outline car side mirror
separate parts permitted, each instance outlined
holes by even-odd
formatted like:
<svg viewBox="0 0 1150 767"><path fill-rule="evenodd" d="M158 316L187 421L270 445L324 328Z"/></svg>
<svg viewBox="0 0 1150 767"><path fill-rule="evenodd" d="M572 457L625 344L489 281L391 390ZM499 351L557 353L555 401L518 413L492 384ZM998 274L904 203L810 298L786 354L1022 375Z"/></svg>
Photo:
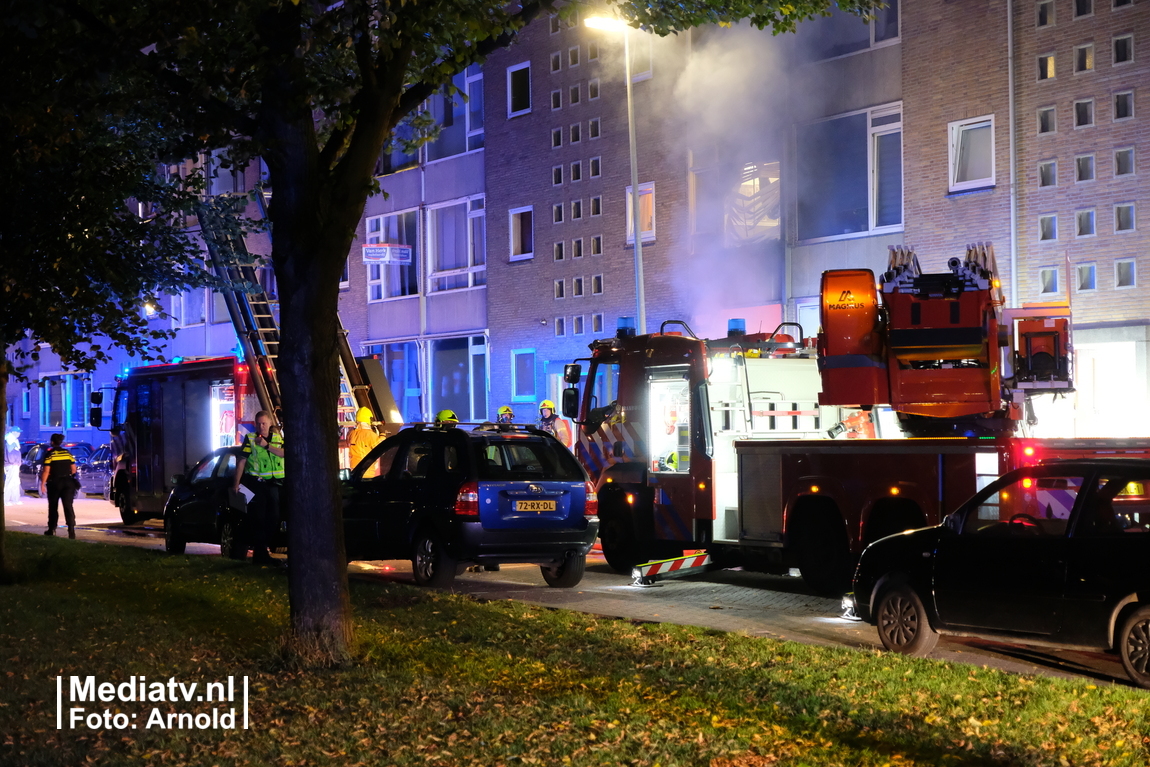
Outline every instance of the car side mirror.
<svg viewBox="0 0 1150 767"><path fill-rule="evenodd" d="M173 487L184 483L186 478L184 474L176 474L171 477L171 484Z"/></svg>

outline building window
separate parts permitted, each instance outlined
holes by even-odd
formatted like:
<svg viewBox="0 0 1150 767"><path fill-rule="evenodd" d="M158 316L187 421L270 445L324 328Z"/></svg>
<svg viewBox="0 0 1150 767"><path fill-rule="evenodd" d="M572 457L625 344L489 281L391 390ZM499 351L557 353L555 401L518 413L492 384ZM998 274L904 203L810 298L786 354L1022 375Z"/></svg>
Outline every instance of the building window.
<svg viewBox="0 0 1150 767"><path fill-rule="evenodd" d="M1051 187L1057 185L1057 162L1053 160L1040 162L1038 168L1039 187Z"/></svg>
<svg viewBox="0 0 1150 767"><path fill-rule="evenodd" d="M427 144L427 160L434 161L484 147L483 96L483 77L479 65L473 65L452 78L452 84L456 90L452 95L442 91L428 101L430 114L439 126L439 135Z"/></svg>
<svg viewBox="0 0 1150 767"><path fill-rule="evenodd" d="M421 256L419 244L418 211L413 210L397 214L367 218L367 244L382 244L405 245L410 248L400 250L396 261L389 263L367 263L367 289L369 302L418 294L418 266ZM405 263L402 259L409 254L409 258Z"/></svg>
<svg viewBox="0 0 1150 767"><path fill-rule="evenodd" d="M520 260L533 258L533 206L527 206L509 210L510 238L510 248L511 260Z"/></svg>
<svg viewBox="0 0 1150 767"><path fill-rule="evenodd" d="M588 60L597 60L599 57L599 51L597 42L593 41L588 43Z"/></svg>
<svg viewBox="0 0 1150 767"><path fill-rule="evenodd" d="M582 180L582 166L581 161L576 161L571 163L570 170L570 178L572 182L577 182Z"/></svg>
<svg viewBox="0 0 1150 767"><path fill-rule="evenodd" d="M593 295L601 295L603 292L603 274L592 275L591 283L592 287L591 291Z"/></svg>
<svg viewBox="0 0 1150 767"><path fill-rule="evenodd" d="M553 205L553 223L557 224L563 222L564 218L563 204L559 203Z"/></svg>
<svg viewBox="0 0 1150 767"><path fill-rule="evenodd" d="M949 124L950 141L951 174L949 191L953 192L995 185L994 128L994 116L987 116L964 121L953 122Z"/></svg>
<svg viewBox="0 0 1150 767"><path fill-rule="evenodd" d="M1085 44L1087 45L1076 46L1074 50L1074 68L1076 73L1087 72L1094 69L1094 48L1093 44Z"/></svg>
<svg viewBox="0 0 1150 767"><path fill-rule="evenodd" d="M1076 237L1085 237L1096 235L1095 222L1095 212L1092 208L1088 210L1080 210L1075 213L1076 225Z"/></svg>
<svg viewBox="0 0 1150 767"><path fill-rule="evenodd" d="M1050 295L1059 293L1059 281L1058 277L1059 273L1057 268L1048 267L1040 269L1039 274L1039 291L1040 295Z"/></svg>
<svg viewBox="0 0 1150 767"><path fill-rule="evenodd" d="M1093 155L1083 155L1075 158L1075 178L1076 182L1091 181L1095 179L1095 161Z"/></svg>
<svg viewBox="0 0 1150 767"><path fill-rule="evenodd" d="M30 417L31 411L31 390L26 389L22 392L21 403L21 416L26 419Z"/></svg>
<svg viewBox="0 0 1150 767"><path fill-rule="evenodd" d="M554 281L554 298L557 300L565 298L565 281L561 279Z"/></svg>
<svg viewBox="0 0 1150 767"><path fill-rule="evenodd" d="M549 18L550 30L550 34L556 34L560 32L561 28L560 20L557 14L551 14Z"/></svg>
<svg viewBox="0 0 1150 767"><path fill-rule="evenodd" d="M844 12L831 4L829 16L815 18L800 27L801 40L805 45L810 59L819 60L848 55L897 40L899 36L899 1L889 0L882 9L874 9L875 19L869 22L861 22L857 16Z"/></svg>
<svg viewBox="0 0 1150 767"><path fill-rule="evenodd" d="M1079 18L1091 15L1093 14L1093 0L1073 0L1074 6L1074 14L1075 18Z"/></svg>
<svg viewBox="0 0 1150 767"><path fill-rule="evenodd" d="M1038 133L1043 134L1056 132L1056 111L1054 106L1039 108L1037 114Z"/></svg>
<svg viewBox="0 0 1150 767"><path fill-rule="evenodd" d="M1042 27L1049 26L1054 24L1054 4L1053 0L1041 0L1037 5L1036 27Z"/></svg>
<svg viewBox="0 0 1150 767"><path fill-rule="evenodd" d="M580 103L581 90L579 85L570 86L569 93L569 104L575 105Z"/></svg>
<svg viewBox="0 0 1150 767"><path fill-rule="evenodd" d="M577 67L580 62L580 48L577 46L568 49L568 67Z"/></svg>
<svg viewBox="0 0 1150 767"><path fill-rule="evenodd" d="M562 146L562 129L558 128L553 129L551 135L552 139L551 143L553 148L558 148Z"/></svg>
<svg viewBox="0 0 1150 767"><path fill-rule="evenodd" d="M1127 91L1114 94L1114 121L1132 118L1134 115L1134 95L1133 91Z"/></svg>
<svg viewBox="0 0 1150 767"><path fill-rule="evenodd" d="M601 196L594 196L590 198L590 215L594 217L602 215L602 209Z"/></svg>
<svg viewBox="0 0 1150 767"><path fill-rule="evenodd" d="M1132 258L1115 261L1115 288L1127 288L1136 286L1136 271L1135 262Z"/></svg>
<svg viewBox="0 0 1150 767"><path fill-rule="evenodd" d="M550 57L550 71L553 73L560 71L562 63L562 57L560 52L553 52Z"/></svg>
<svg viewBox="0 0 1150 767"><path fill-rule="evenodd" d="M1112 7L1115 9L1131 6L1134 0L1113 0Z"/></svg>
<svg viewBox="0 0 1150 767"><path fill-rule="evenodd" d="M554 166L552 170L552 182L553 186L558 186L563 184L563 166Z"/></svg>
<svg viewBox="0 0 1150 767"><path fill-rule="evenodd" d="M551 91L551 108L553 111L561 109L562 105L562 95L560 90Z"/></svg>
<svg viewBox="0 0 1150 767"><path fill-rule="evenodd" d="M1048 215L1039 216L1039 239L1042 241L1053 241L1057 239L1057 216L1053 214Z"/></svg>
<svg viewBox="0 0 1150 767"><path fill-rule="evenodd" d="M1135 173L1135 157L1133 148L1122 148L1114 151L1114 175L1117 176L1131 175Z"/></svg>
<svg viewBox="0 0 1150 767"><path fill-rule="evenodd" d="M476 287L486 284L486 257L485 212L483 199L476 199L456 204L433 208L428 211L428 235L431 267L430 292Z"/></svg>
<svg viewBox="0 0 1150 767"><path fill-rule="evenodd" d="M601 174L601 157L592 157L589 162L589 174L591 178L598 178Z"/></svg>
<svg viewBox="0 0 1150 767"><path fill-rule="evenodd" d="M571 216L572 220L581 220L583 213L582 204L582 200L574 200L571 204Z"/></svg>
<svg viewBox="0 0 1150 767"><path fill-rule="evenodd" d="M589 139L598 139L600 136L600 118L592 118L589 122Z"/></svg>
<svg viewBox="0 0 1150 767"><path fill-rule="evenodd" d="M1115 220L1114 227L1116 232L1127 232L1135 230L1135 205L1132 203L1124 203L1115 205Z"/></svg>
<svg viewBox="0 0 1150 767"><path fill-rule="evenodd" d="M653 76L652 58L652 42L653 34L633 34L628 30L627 34L631 35L629 47L630 59L630 69L633 83L648 79Z"/></svg>
<svg viewBox="0 0 1150 767"><path fill-rule="evenodd" d="M592 314L592 334L598 334L603 332L603 314L599 313Z"/></svg>
<svg viewBox="0 0 1150 767"><path fill-rule="evenodd" d="M1133 35L1127 35L1113 37L1113 64L1117 65L1132 62L1134 50L1133 43Z"/></svg>
<svg viewBox="0 0 1150 767"><path fill-rule="evenodd" d="M572 297L582 297L584 294L584 279L581 277L577 277L572 279Z"/></svg>
<svg viewBox="0 0 1150 767"><path fill-rule="evenodd" d="M205 324L206 319L205 289L201 288L194 288L181 295L182 302L181 311L177 319L185 327Z"/></svg>
<svg viewBox="0 0 1150 767"><path fill-rule="evenodd" d="M569 135L569 142L573 144L581 142L581 123L577 123L570 126Z"/></svg>
<svg viewBox="0 0 1150 767"><path fill-rule="evenodd" d="M561 316L554 319L554 336L561 337L566 335L566 325L564 317Z"/></svg>
<svg viewBox="0 0 1150 767"><path fill-rule="evenodd" d="M1037 80L1042 80L1053 79L1055 76L1055 62L1054 53L1039 55L1037 60L1038 68L1038 73Z"/></svg>
<svg viewBox="0 0 1150 767"><path fill-rule="evenodd" d="M583 247L583 238L578 238L571 241L572 250L572 257L577 259L582 258L584 254Z"/></svg>
<svg viewBox="0 0 1150 767"><path fill-rule="evenodd" d="M1074 101L1075 128L1089 127L1094 125L1094 99Z"/></svg>
<svg viewBox="0 0 1150 767"><path fill-rule="evenodd" d="M577 315L573 317L572 329L573 335L584 335L584 315Z"/></svg>
<svg viewBox="0 0 1150 767"><path fill-rule="evenodd" d="M851 235L876 230L897 231L902 225L902 156L901 105L894 105L834 118L802 126L797 135L798 237L803 240Z"/></svg>
<svg viewBox="0 0 1150 767"><path fill-rule="evenodd" d="M531 111L531 91L530 62L524 62L507 68L508 117L510 118L526 114Z"/></svg>
<svg viewBox="0 0 1150 767"><path fill-rule="evenodd" d="M555 261L562 261L565 257L565 253L564 242L560 241L553 244L553 257Z"/></svg>
<svg viewBox="0 0 1150 767"><path fill-rule="evenodd" d="M534 403L536 391L535 378L535 349L520 349L511 351L512 361L511 368L512 380L511 385L513 401Z"/></svg>
<svg viewBox="0 0 1150 767"><path fill-rule="evenodd" d="M640 228L643 242L655 240L655 198L653 181L639 185L639 210ZM627 223L627 243L634 243L634 220L632 187L627 185L625 192L627 203L626 209Z"/></svg>
<svg viewBox="0 0 1150 767"><path fill-rule="evenodd" d="M1076 292L1084 292L1093 291L1097 288L1096 281L1096 264L1078 264L1076 268L1077 281L1076 288Z"/></svg>
<svg viewBox="0 0 1150 767"><path fill-rule="evenodd" d="M591 237L591 244L590 248L592 256L602 255L602 235L596 235Z"/></svg>
<svg viewBox="0 0 1150 767"><path fill-rule="evenodd" d="M591 79L588 83L588 96L589 100L594 100L599 98L600 92L599 79Z"/></svg>

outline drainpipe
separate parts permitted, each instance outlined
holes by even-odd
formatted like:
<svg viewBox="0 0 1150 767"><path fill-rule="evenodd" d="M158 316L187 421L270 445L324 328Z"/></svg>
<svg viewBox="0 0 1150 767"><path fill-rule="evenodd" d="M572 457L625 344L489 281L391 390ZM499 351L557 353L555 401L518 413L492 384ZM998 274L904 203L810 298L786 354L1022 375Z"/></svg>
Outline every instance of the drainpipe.
<svg viewBox="0 0 1150 767"><path fill-rule="evenodd" d="M1015 65L1013 23L1013 0L1006 0L1006 9L1008 60L1008 119L1009 141L1009 175L1010 191L1009 214L1010 238L1010 293L1008 307L1020 307L1018 299L1018 223L1017 160L1015 102Z"/></svg>

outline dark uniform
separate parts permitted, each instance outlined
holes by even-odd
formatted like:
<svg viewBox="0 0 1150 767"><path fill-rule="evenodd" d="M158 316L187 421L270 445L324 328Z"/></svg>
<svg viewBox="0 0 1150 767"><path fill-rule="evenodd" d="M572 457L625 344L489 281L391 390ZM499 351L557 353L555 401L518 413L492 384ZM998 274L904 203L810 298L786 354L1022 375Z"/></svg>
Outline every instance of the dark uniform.
<svg viewBox="0 0 1150 767"><path fill-rule="evenodd" d="M54 447L49 449L43 461L43 472L46 472L46 486L49 509L47 535L54 535L59 519L58 507L62 500L65 518L70 538L75 538L75 516L73 502L76 491L76 484L73 478L74 456L67 450L62 447Z"/></svg>

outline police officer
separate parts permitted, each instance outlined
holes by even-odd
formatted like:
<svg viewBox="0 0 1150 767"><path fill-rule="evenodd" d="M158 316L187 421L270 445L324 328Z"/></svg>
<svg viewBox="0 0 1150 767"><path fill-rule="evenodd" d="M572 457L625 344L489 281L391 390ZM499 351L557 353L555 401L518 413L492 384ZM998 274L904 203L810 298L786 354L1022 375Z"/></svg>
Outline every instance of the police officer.
<svg viewBox="0 0 1150 767"><path fill-rule="evenodd" d="M268 548L271 536L278 530L280 517L280 494L284 476L284 446L282 436L272 430L271 415L266 411L259 411L255 418L255 432L245 435L241 453L236 468L232 489L237 492L241 484L254 494L246 505L252 538L252 562L257 565L279 565L278 561L271 557Z"/></svg>
<svg viewBox="0 0 1150 767"><path fill-rule="evenodd" d="M550 433L554 436L568 448L572 447L572 435L570 426L567 421L559 416L555 410L555 403L550 400L545 400L540 403L540 413L539 428Z"/></svg>
<svg viewBox="0 0 1150 767"><path fill-rule="evenodd" d="M59 518L59 503L63 502L65 519L68 529L68 537L74 540L76 523L73 502L76 491L76 468L74 456L62 446L64 435L56 432L50 436L50 447L43 460L40 478L41 494L47 497L49 506L47 536L54 536Z"/></svg>

